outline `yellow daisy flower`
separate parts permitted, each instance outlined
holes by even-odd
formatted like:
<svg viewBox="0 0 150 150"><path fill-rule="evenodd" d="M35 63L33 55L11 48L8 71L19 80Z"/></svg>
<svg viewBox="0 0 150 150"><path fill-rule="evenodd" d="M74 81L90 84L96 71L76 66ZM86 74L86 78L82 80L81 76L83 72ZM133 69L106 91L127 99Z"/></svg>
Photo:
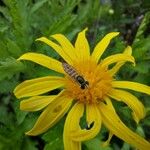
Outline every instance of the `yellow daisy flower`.
<svg viewBox="0 0 150 150"><path fill-rule="evenodd" d="M110 132L109 137L105 144L108 144L114 134L115 135L126 142L141 150L146 150L150 149L150 143L140 136L129 129L120 119L116 113L111 101L111 99L124 102L132 109L132 113L134 120L138 123L145 115L145 110L143 104L138 100L139 99L124 89L129 89L143 93L150 94L150 87L139 83L128 81L115 81L114 75L127 60L135 65L135 61L132 55L132 50L130 46L127 47L123 53L112 55L100 61L101 57L111 40L119 34L118 32L112 32L106 35L96 46L91 55L88 42L85 35L87 28L78 34L78 36L74 47L64 35L60 34L51 35L52 40L47 39L46 37L42 37L36 40L45 43L54 49L66 62L61 62L45 55L37 53L26 53L17 60L29 60L55 71L64 75L64 77L56 76L48 76L25 81L17 86L14 91L14 93L18 99L27 97L27 99L21 101L20 106L20 110L31 111L36 111L44 109L34 126L31 130L26 133L28 135L37 135L46 131L60 120L67 112L72 105L72 107L67 116L64 127L64 132L63 137L65 150L81 150L81 142L95 137L101 129L102 122L107 127ZM45 96L42 94L61 87L62 91L57 95L53 95ZM87 126L84 130L80 126L80 120L84 113L85 111ZM116 63L111 69L110 65Z"/></svg>

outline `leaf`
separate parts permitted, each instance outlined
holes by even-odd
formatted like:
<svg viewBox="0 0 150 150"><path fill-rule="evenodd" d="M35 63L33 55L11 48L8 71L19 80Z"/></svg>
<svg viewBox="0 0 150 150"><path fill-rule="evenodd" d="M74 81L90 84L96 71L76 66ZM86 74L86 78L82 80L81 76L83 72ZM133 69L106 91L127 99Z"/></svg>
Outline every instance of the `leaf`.
<svg viewBox="0 0 150 150"><path fill-rule="evenodd" d="M62 138L63 132L64 120L60 119L62 120L54 126L55 127L50 128L50 130L42 136L42 139L47 143L44 148L44 150L50 150L48 149L53 150L63 150L63 136Z"/></svg>
<svg viewBox="0 0 150 150"><path fill-rule="evenodd" d="M9 79L15 74L24 70L25 69L25 65L24 67L23 63L20 62L15 60L14 58L8 58L3 61L0 61L0 81L4 80L5 78Z"/></svg>
<svg viewBox="0 0 150 150"><path fill-rule="evenodd" d="M48 0L41 0L39 1L38 1L35 3L34 4L31 8L30 11L30 15L32 15L34 13L44 5Z"/></svg>
<svg viewBox="0 0 150 150"><path fill-rule="evenodd" d="M16 41L13 41L9 39L7 39L7 47L8 51L11 55L12 56L16 58L20 56L22 52L20 48L15 42Z"/></svg>
<svg viewBox="0 0 150 150"><path fill-rule="evenodd" d="M122 150L130 150L130 145L126 143L124 143L121 149Z"/></svg>
<svg viewBox="0 0 150 150"><path fill-rule="evenodd" d="M29 9L28 5L29 1L23 0L4 0L5 4L9 9L9 13L11 17L12 21L12 23L11 21L12 26L10 26L11 35L16 41L16 42L21 49L25 51L27 50L32 42L32 34L30 34L31 28L30 29L29 15Z"/></svg>
<svg viewBox="0 0 150 150"><path fill-rule="evenodd" d="M7 7L0 6L0 11L3 15L5 18L6 19L10 21L11 21L11 17L9 13L9 11Z"/></svg>
<svg viewBox="0 0 150 150"><path fill-rule="evenodd" d="M75 20L77 16L76 15L72 15L68 14L69 15L66 15L60 18L53 23L50 27L48 31L48 33L49 35L54 34L59 32L62 33L69 27L70 27Z"/></svg>
<svg viewBox="0 0 150 150"><path fill-rule="evenodd" d="M145 15L140 25L136 34L134 42L135 42L135 43L140 41L140 39L142 39L144 35L145 30L147 29L150 22L150 11L148 11Z"/></svg>
<svg viewBox="0 0 150 150"><path fill-rule="evenodd" d="M50 130L42 136L42 139L47 142L51 142L56 140L57 142L57 138L61 138L60 137L62 138L63 128L64 124L64 120L60 119L62 120L54 126L55 127L50 128Z"/></svg>
<svg viewBox="0 0 150 150"><path fill-rule="evenodd" d="M0 134L5 131L5 125L7 125L11 122L13 118L12 113L8 113L9 109L7 106L1 104L0 109L0 113L1 111L0 116L0 123L1 127L0 125L1 131L0 129Z"/></svg>
<svg viewBox="0 0 150 150"><path fill-rule="evenodd" d="M9 56L9 52L7 51L7 47L5 42L2 40L0 40L0 62L1 60L2 59L7 58Z"/></svg>
<svg viewBox="0 0 150 150"><path fill-rule="evenodd" d="M139 124L136 130L137 133L141 136L145 138L145 134L143 129Z"/></svg>
<svg viewBox="0 0 150 150"><path fill-rule="evenodd" d="M49 142L51 143L46 144L46 147L45 145L44 150L65 150L63 149L63 145L62 136L61 138L57 138L56 140Z"/></svg>
<svg viewBox="0 0 150 150"><path fill-rule="evenodd" d="M86 145L87 150L112 150L112 148L108 146L107 147L103 147L102 144L102 142L97 138L95 138L89 141L84 142L85 147Z"/></svg>
<svg viewBox="0 0 150 150"><path fill-rule="evenodd" d="M13 106L16 116L18 126L19 125L23 122L28 113L28 112L21 111L20 108L20 101L15 99L14 104L13 102Z"/></svg>
<svg viewBox="0 0 150 150"><path fill-rule="evenodd" d="M37 141L30 140L29 138L25 138L23 141L21 150L38 150L37 145Z"/></svg>
<svg viewBox="0 0 150 150"><path fill-rule="evenodd" d="M11 90L11 93L17 84L17 82L15 78L10 78L12 79L7 80L9 79L5 80L1 80L0 83L0 93L6 94L4 93L8 94Z"/></svg>
<svg viewBox="0 0 150 150"><path fill-rule="evenodd" d="M150 41L150 37L146 37L148 38L140 39L140 41L136 42L133 43L133 55L136 59L136 61L141 61L142 59L142 61L147 59L147 56L149 59L149 52L148 51L150 46L150 42L148 41Z"/></svg>
<svg viewBox="0 0 150 150"><path fill-rule="evenodd" d="M138 73L143 73L144 74L148 73L148 72L150 68L150 65L149 67L148 62L144 62L144 60L142 63L142 61L138 63L137 63L135 67L134 66L134 70L140 72Z"/></svg>

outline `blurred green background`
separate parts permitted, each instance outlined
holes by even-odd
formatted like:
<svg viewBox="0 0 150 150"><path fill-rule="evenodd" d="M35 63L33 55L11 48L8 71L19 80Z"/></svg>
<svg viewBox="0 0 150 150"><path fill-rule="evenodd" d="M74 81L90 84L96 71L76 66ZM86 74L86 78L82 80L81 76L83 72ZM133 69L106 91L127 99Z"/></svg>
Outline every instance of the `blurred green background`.
<svg viewBox="0 0 150 150"><path fill-rule="evenodd" d="M35 39L42 36L49 36L56 33L62 33L65 35L74 43L78 32L88 26L87 36L92 50L95 45L103 36L109 32L116 31L120 31L120 36L112 40L104 56L122 52L127 45L131 45L133 48L133 55L136 60L136 67L134 67L130 64L127 63L119 72L116 78L122 80L130 80L139 82L150 85L150 0L126 0L122 1L118 0L1 0L0 3L0 150L63 150L63 143L62 139L64 118L55 126L42 135L34 137L25 136L24 132L32 128L32 127L40 113L41 112L33 113L24 112L19 110L19 101L14 96L12 92L16 85L27 79L54 74L49 70L30 62L17 62L16 59L24 53L31 51L34 52L39 52L55 58L60 58L51 48L40 42L35 42ZM137 125L136 124L131 116L131 110L123 103L114 101L114 105L119 115L127 126L145 138L150 141L150 97L143 94L135 93L145 106L147 113L146 117ZM101 141L107 139L108 131L103 126L100 134L92 140L83 143L83 150L128 150L133 149L126 143L125 143L114 136L111 141L110 146L105 148L100 147Z"/></svg>

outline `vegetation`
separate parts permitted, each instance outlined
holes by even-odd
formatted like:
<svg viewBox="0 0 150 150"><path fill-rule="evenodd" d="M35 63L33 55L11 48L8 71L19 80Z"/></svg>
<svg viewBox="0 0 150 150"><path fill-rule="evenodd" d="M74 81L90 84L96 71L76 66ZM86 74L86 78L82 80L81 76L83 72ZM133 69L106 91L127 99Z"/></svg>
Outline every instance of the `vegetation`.
<svg viewBox="0 0 150 150"><path fill-rule="evenodd" d="M91 50L98 41L106 34L113 31L120 31L120 36L114 39L111 43L105 54L106 55L114 54L118 52L122 52L127 45L131 45L133 49L133 55L136 60L136 67L134 67L129 64L118 72L117 78L124 80L130 80L150 85L150 5L149 0L127 0L123 1L115 0L109 1L111 0L2 0L0 3L0 150L49 150L63 150L63 142L62 138L63 126L65 118L61 119L59 123L45 133L35 137L26 136L24 133L30 129L31 129L40 113L32 113L24 112L19 109L19 100L17 100L13 94L13 88L24 80L53 74L53 72L45 68L30 62L20 62L15 60L23 54L30 51L35 52L39 52L59 59L59 56L49 47L39 42L35 42L35 39L44 36L48 37L53 34L58 33L63 33L74 43L77 33L86 27L88 28L87 36L90 42ZM133 120L130 109L125 105L123 103L114 101L114 105L119 115L127 126L148 140L150 140L150 100L148 96L135 93L145 106L147 113L146 117L137 125ZM83 150L128 150L133 149L126 143L125 143L114 136L109 146L105 148L100 147L100 141L107 139L108 131L103 127L99 135L95 138L89 141L83 142ZM55 94L57 91L53 91Z"/></svg>

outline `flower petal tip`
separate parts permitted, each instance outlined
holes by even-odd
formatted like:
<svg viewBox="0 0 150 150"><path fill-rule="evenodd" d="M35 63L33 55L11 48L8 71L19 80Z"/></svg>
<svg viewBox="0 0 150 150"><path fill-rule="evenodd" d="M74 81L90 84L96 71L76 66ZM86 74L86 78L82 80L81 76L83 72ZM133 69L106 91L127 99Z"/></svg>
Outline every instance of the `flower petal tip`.
<svg viewBox="0 0 150 150"><path fill-rule="evenodd" d="M132 55L132 47L128 45L125 49L124 53L130 55Z"/></svg>
<svg viewBox="0 0 150 150"><path fill-rule="evenodd" d="M22 57L24 54L20 56L16 61L20 61L22 58Z"/></svg>
<svg viewBox="0 0 150 150"><path fill-rule="evenodd" d="M83 32L84 30L84 32L88 31L88 27L85 27L87 28L84 28Z"/></svg>
<svg viewBox="0 0 150 150"><path fill-rule="evenodd" d="M105 37L106 37L110 40L115 37L119 35L121 33L119 32L112 32L108 33Z"/></svg>
<svg viewBox="0 0 150 150"><path fill-rule="evenodd" d="M27 132L25 132L25 135L31 136L35 136L39 135L34 132L33 131L32 129Z"/></svg>
<svg viewBox="0 0 150 150"><path fill-rule="evenodd" d="M134 58L133 64L132 64L134 68L136 65L135 59Z"/></svg>
<svg viewBox="0 0 150 150"><path fill-rule="evenodd" d="M20 57L16 60L19 61L21 60L21 57Z"/></svg>
<svg viewBox="0 0 150 150"><path fill-rule="evenodd" d="M136 65L135 58L133 56L129 55L127 56L130 56L132 60L131 61L133 66L135 67Z"/></svg>
<svg viewBox="0 0 150 150"><path fill-rule="evenodd" d="M30 131L26 132L25 131L25 135L31 135L30 132Z"/></svg>
<svg viewBox="0 0 150 150"><path fill-rule="evenodd" d="M119 32L111 32L108 34L112 34L113 36L114 37L119 35L121 33Z"/></svg>
<svg viewBox="0 0 150 150"><path fill-rule="evenodd" d="M49 37L51 37L55 39L56 38L57 38L62 34L56 33L58 34L54 34Z"/></svg>
<svg viewBox="0 0 150 150"><path fill-rule="evenodd" d="M43 41L47 38L43 37L39 37L41 38L38 38L34 41Z"/></svg>
<svg viewBox="0 0 150 150"><path fill-rule="evenodd" d="M126 48L132 51L132 48L129 44Z"/></svg>
<svg viewBox="0 0 150 150"><path fill-rule="evenodd" d="M16 94L17 86L13 91L14 95L18 98L17 93Z"/></svg>
<svg viewBox="0 0 150 150"><path fill-rule="evenodd" d="M27 132L24 134L30 136L36 136L32 134L29 132L31 131Z"/></svg>

